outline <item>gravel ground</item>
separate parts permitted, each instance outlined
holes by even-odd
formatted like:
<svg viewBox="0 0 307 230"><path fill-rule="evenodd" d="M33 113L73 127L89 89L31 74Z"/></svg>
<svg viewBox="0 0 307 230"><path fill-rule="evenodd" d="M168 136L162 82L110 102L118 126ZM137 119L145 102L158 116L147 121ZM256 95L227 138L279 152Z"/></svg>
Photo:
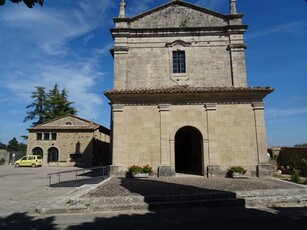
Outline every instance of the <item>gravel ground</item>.
<svg viewBox="0 0 307 230"><path fill-rule="evenodd" d="M140 195L144 196L167 195L202 193L243 191L257 190L280 189L303 188L295 184L275 179L263 179L255 178L243 179L221 178L188 177L167 177L163 178L151 177L149 178L138 179L132 178L112 178L108 181L86 195L86 197L103 197L126 196Z"/></svg>

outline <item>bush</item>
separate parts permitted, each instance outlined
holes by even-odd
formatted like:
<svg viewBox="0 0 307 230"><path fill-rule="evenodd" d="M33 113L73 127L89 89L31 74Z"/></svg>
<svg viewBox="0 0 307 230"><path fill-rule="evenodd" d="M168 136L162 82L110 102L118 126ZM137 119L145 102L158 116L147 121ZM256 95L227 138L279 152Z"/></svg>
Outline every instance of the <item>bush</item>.
<svg viewBox="0 0 307 230"><path fill-rule="evenodd" d="M299 172L299 170L294 169L292 172L291 177L291 181L295 182L296 183L300 183L301 179Z"/></svg>
<svg viewBox="0 0 307 230"><path fill-rule="evenodd" d="M246 169L241 166L233 166L229 168L228 167L227 176L232 177L234 173L238 173L244 175L247 171Z"/></svg>
<svg viewBox="0 0 307 230"><path fill-rule="evenodd" d="M5 162L5 160L2 156L0 159L0 165L3 165Z"/></svg>
<svg viewBox="0 0 307 230"><path fill-rule="evenodd" d="M134 165L130 167L128 167L127 173L130 175L134 175L140 173L146 173L151 174L152 172L152 167L151 167L147 164L142 167Z"/></svg>
<svg viewBox="0 0 307 230"><path fill-rule="evenodd" d="M297 157L293 157L290 161L290 167L292 171L292 172L296 170L297 171L298 171L300 176L302 176L307 177L307 158L302 158L304 157L295 156Z"/></svg>

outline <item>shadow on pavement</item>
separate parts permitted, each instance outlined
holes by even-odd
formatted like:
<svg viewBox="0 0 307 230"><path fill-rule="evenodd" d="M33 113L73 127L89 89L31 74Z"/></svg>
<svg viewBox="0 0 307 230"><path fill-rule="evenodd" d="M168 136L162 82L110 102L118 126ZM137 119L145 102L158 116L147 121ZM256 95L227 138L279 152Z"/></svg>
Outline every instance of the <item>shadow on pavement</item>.
<svg viewBox="0 0 307 230"><path fill-rule="evenodd" d="M252 230L279 229L277 230L307 229L307 207L293 208L251 209L243 207L215 208L189 208L159 209L151 210L149 205L149 212L144 213L130 212L132 213L102 214L101 213L91 214L96 218L92 221L83 223L81 214L76 215L72 214L67 217L66 229L70 230L83 229L117 229L149 230L151 229L166 230L174 229L178 230L209 229L219 230L220 229L234 230L245 229ZM216 190L204 189L182 184L174 184L165 182L141 180L134 180L133 183L128 179L122 179L121 182L122 189L128 190L132 193L136 193L144 196L155 193L169 195L176 192L185 191L190 194L197 193L216 193L220 191ZM0 229L42 229L46 230L51 229L64 229L56 224L56 216L44 216L36 217L28 216L27 213L15 213L6 217L0 219ZM233 193L229 192L230 196Z"/></svg>
<svg viewBox="0 0 307 230"><path fill-rule="evenodd" d="M55 217L50 216L52 217L40 218L38 219L34 217L26 215L28 214L26 213L15 213L3 218L0 217L0 229L6 230L25 229L40 229L49 230L56 229L56 224L53 223L55 219Z"/></svg>
<svg viewBox="0 0 307 230"><path fill-rule="evenodd" d="M104 180L106 178L104 177L98 177L94 178L89 178L74 180L65 181L58 183L49 185L51 186L49 187L77 187L88 184L96 184Z"/></svg>

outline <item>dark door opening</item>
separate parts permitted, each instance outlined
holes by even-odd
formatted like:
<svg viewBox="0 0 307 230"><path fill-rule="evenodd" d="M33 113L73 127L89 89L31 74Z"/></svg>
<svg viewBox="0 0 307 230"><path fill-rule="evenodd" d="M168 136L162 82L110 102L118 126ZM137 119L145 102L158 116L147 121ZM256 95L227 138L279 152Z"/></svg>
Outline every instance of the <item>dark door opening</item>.
<svg viewBox="0 0 307 230"><path fill-rule="evenodd" d="M175 169L177 173L182 173L199 175L203 175L202 164L202 136L200 132L196 128L190 127L183 127L176 132L175 139Z"/></svg>
<svg viewBox="0 0 307 230"><path fill-rule="evenodd" d="M48 152L48 163L51 162L58 162L59 154L58 149L54 147L53 147L49 149Z"/></svg>

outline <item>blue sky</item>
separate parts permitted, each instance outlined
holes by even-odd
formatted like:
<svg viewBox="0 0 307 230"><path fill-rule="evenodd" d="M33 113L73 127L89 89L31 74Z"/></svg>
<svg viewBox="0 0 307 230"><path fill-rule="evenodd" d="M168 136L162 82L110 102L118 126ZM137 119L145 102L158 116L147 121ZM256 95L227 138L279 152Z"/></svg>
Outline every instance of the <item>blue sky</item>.
<svg viewBox="0 0 307 230"><path fill-rule="evenodd" d="M22 4L18 5L8 2L0 8L0 142L6 143L14 137L21 141L20 135L27 135L27 128L31 126L31 121L22 123L27 111L26 106L32 103L31 92L35 91L35 86L43 86L49 89L57 82L60 87L68 90L69 100L74 102L79 116L103 125L109 128L110 118L110 110L107 98L103 94L103 90L112 89L113 61L109 51L113 43L109 30L113 25L112 18L117 17L119 0L46 0L43 8L37 6L32 9L28 9ZM243 23L250 25L245 35L245 41L248 47L246 51L248 86L272 86L276 91L265 98L265 114L268 146L291 146L295 144L307 142L307 2L303 0L237 0L237 11L244 14ZM128 0L126 8L127 15L132 16L165 3L170 0ZM185 0L191 3L223 13L228 15L229 9L228 0Z"/></svg>

